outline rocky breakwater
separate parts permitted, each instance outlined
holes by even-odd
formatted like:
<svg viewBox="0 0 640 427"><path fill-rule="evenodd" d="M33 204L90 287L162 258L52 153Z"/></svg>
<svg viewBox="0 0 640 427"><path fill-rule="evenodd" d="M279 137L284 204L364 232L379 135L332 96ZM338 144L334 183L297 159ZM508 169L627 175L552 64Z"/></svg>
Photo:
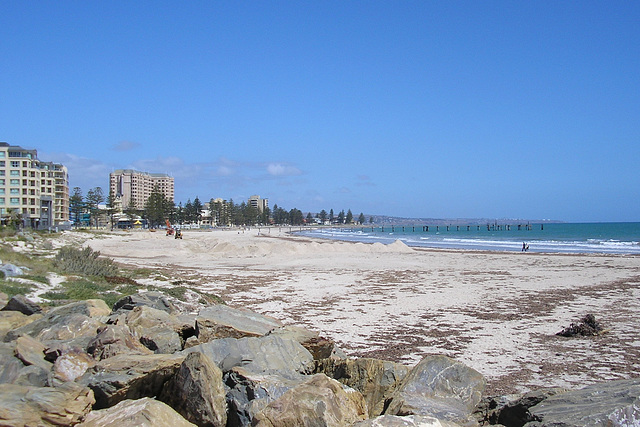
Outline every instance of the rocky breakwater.
<svg viewBox="0 0 640 427"><path fill-rule="evenodd" d="M181 313L164 294L149 292L123 298L110 308L101 300L87 300L45 310L22 297L0 298L0 338L0 425L109 426L113 425L170 426L469 426L491 424L511 426L638 425L640 421L640 380L615 381L575 390L545 389L519 396L483 397L485 380L479 372L445 356L429 356L413 367L382 360L346 357L332 342L303 327L285 326L276 319L221 304L205 307L196 314Z"/></svg>

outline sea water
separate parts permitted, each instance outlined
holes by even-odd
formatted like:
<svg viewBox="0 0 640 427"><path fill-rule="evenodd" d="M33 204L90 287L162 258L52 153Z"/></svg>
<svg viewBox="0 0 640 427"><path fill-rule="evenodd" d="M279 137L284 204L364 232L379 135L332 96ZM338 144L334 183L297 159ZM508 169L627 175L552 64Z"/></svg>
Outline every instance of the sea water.
<svg viewBox="0 0 640 427"><path fill-rule="evenodd" d="M521 225L520 230L515 223L508 228L503 224L498 229L497 224L481 225L429 225L427 232L421 224L400 226L324 227L304 230L299 233L307 236L347 241L391 243L399 239L408 246L442 249L490 250L495 251L522 251L524 243L530 252L573 253L640 254L640 223L539 223Z"/></svg>

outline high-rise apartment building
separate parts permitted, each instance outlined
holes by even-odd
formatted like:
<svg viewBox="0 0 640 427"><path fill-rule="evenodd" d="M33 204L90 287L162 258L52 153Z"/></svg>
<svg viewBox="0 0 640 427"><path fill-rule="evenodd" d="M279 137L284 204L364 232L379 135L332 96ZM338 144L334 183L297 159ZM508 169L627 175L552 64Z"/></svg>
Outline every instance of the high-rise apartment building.
<svg viewBox="0 0 640 427"><path fill-rule="evenodd" d="M268 199L263 199L258 195L252 195L248 200L248 204L253 207L257 209L261 213L268 209Z"/></svg>
<svg viewBox="0 0 640 427"><path fill-rule="evenodd" d="M116 170L110 174L110 193L120 200L122 208L125 209L129 207L132 201L136 209L142 210L147 200L156 186L159 190L169 200L174 201L174 178L166 174L142 172L128 169Z"/></svg>
<svg viewBox="0 0 640 427"><path fill-rule="evenodd" d="M64 165L39 160L35 149L26 149L19 146L13 146L5 142L0 142L0 216L5 223L10 216L18 213L21 217L23 226L35 228L45 228L62 225L69 222L69 181L67 169Z"/></svg>

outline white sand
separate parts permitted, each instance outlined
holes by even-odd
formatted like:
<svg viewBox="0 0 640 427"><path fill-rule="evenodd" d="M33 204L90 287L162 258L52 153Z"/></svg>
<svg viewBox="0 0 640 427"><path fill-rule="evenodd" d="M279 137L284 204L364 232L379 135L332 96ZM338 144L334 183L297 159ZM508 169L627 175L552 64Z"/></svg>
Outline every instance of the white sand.
<svg viewBox="0 0 640 427"><path fill-rule="evenodd" d="M285 228L256 231L184 231L184 240L176 240L157 231L115 232L105 238L94 238L89 243L92 248L125 264L162 269L170 268L183 279L194 281L202 289L220 295L232 306L243 306L280 319L287 323L303 325L333 339L348 355L375 357L413 364L428 354L445 354L469 365L486 376L491 393L520 392L543 386L577 387L607 379L640 376L640 257L618 256L414 250L399 242L389 245L323 241L287 236ZM603 336L571 339L555 336L557 332L590 312L610 331Z"/></svg>

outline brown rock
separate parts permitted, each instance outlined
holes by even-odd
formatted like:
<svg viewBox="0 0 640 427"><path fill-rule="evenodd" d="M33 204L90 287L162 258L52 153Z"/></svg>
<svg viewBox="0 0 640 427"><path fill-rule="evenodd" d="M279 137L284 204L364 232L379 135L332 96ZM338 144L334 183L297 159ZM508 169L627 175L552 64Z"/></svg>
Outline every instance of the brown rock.
<svg viewBox="0 0 640 427"><path fill-rule="evenodd" d="M12 384L0 384L0 425L15 426L71 426L79 423L89 413L94 402L93 392L89 389L73 382L68 382L59 387L28 387Z"/></svg>
<svg viewBox="0 0 640 427"><path fill-rule="evenodd" d="M156 427L160 426L183 427L191 427L195 425L186 420L169 406L159 401L149 398L142 398L137 400L125 400L112 407L105 409L92 411L86 418L84 422L77 425L80 427L106 427L117 426L126 427L130 426L143 427Z"/></svg>
<svg viewBox="0 0 640 427"><path fill-rule="evenodd" d="M254 417L253 425L259 427L283 427L309 425L336 427L348 426L358 421L366 419L366 404L360 393L354 390L345 390L340 383L327 377L323 374L316 374L302 384L288 391L281 397L268 405Z"/></svg>
<svg viewBox="0 0 640 427"><path fill-rule="evenodd" d="M367 403L369 417L374 417L380 415L384 409L385 400L389 398L398 387L409 372L409 368L399 363L368 358L350 359L336 359L332 358L316 361L315 372L324 374L362 393Z"/></svg>
<svg viewBox="0 0 640 427"><path fill-rule="evenodd" d="M165 384L159 398L168 404L189 421L200 426L225 427L227 420L225 390L222 378L222 372L208 356L198 352L189 354L183 362L175 375Z"/></svg>

